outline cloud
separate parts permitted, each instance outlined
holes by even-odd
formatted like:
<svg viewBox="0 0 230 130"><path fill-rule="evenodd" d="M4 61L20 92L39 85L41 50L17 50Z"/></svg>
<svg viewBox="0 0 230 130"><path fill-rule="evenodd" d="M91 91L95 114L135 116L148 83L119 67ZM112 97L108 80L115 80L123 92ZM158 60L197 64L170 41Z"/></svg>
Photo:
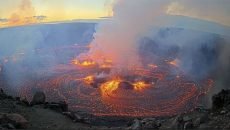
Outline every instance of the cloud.
<svg viewBox="0 0 230 130"><path fill-rule="evenodd" d="M9 23L7 24L12 25L21 25L25 24L34 23L37 21L31 17L35 15L35 10L30 0L21 0L21 2L17 9L17 11L12 14L9 19Z"/></svg>
<svg viewBox="0 0 230 130"><path fill-rule="evenodd" d="M4 18L0 18L0 23L4 23L8 22L8 19Z"/></svg>
<svg viewBox="0 0 230 130"><path fill-rule="evenodd" d="M39 16L34 16L32 17L39 21L43 21L43 20L47 19L47 16L41 15L37 15Z"/></svg>
<svg viewBox="0 0 230 130"><path fill-rule="evenodd" d="M168 6L166 10L167 15L168 14L175 15L180 15L193 17L201 19L203 19L216 22L230 26L230 16L229 18L230 7L229 9L230 1L228 0L187 0L174 0Z"/></svg>
<svg viewBox="0 0 230 130"><path fill-rule="evenodd" d="M15 26L29 24L35 23L39 22L39 19L43 18L41 16L38 20L37 18L38 17L34 17L32 16L36 16L36 12L35 9L32 4L31 0L20 0L20 1L16 9L17 10L12 11L12 12L9 17L10 18L4 19L3 18L0 22L2 23L0 26Z"/></svg>

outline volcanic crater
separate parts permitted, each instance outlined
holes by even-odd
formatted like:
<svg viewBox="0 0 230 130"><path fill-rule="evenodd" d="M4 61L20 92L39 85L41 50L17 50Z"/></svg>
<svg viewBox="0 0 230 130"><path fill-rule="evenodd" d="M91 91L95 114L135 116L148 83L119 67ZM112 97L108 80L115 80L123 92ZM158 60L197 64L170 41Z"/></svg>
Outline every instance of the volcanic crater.
<svg viewBox="0 0 230 130"><path fill-rule="evenodd" d="M69 105L72 110L83 111L98 116L118 116L139 117L143 117L156 116L154 117L170 116L186 112L193 110L204 94L208 92L213 85L212 79L207 79L197 82L185 74L180 69L175 62L175 58L170 60L162 58L160 61L155 64L150 63L138 68L133 67L128 71L123 73L111 74L113 70L113 65L112 61L100 64L91 59L83 59L79 60L74 58L68 63L61 64L53 66L48 70L39 70L39 78L31 79L21 85L20 95L31 99L33 91L40 90L44 91L47 95L48 101L54 101L65 100Z"/></svg>

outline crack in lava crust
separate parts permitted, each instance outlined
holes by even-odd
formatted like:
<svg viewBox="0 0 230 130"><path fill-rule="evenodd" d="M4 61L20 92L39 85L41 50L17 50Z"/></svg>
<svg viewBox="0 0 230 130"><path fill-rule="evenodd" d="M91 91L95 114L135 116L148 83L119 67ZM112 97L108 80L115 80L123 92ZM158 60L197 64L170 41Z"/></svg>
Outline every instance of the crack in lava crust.
<svg viewBox="0 0 230 130"><path fill-rule="evenodd" d="M110 81L114 79L107 79L98 85L94 85L90 82L95 79L91 75L98 72L98 68L94 66L86 68L79 67L73 64L59 65L49 71L53 72L51 75L49 72L41 74L43 78L37 79L33 81L29 81L21 88L21 95L31 98L32 97L31 92L37 89L44 91L47 95L48 101L54 101L65 100L69 104L71 109L76 110L80 110L88 112L98 116L129 116L133 117L154 116L169 116L189 111L193 109L198 101L200 96L206 93L213 85L213 80L208 79L198 83L189 80L189 78L180 73L176 75L172 75L170 72L171 68L175 69L177 68L166 63L150 69L140 69L134 70L137 77L147 77L149 82L147 87L139 87L135 90L136 81L129 77L127 78L122 77L122 80ZM134 85L122 87L118 85L123 81ZM35 86L35 88L31 88L31 86Z"/></svg>

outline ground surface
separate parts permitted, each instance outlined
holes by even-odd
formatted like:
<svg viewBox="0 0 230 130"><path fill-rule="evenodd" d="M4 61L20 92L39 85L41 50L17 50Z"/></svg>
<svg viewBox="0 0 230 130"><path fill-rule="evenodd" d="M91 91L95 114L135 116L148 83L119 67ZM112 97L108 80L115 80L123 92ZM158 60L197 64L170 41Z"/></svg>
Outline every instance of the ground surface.
<svg viewBox="0 0 230 130"><path fill-rule="evenodd" d="M147 128L149 127L159 129L173 128L177 129L202 128L208 129L206 128L229 129L230 127L230 113L228 108L222 108L214 112L210 110L201 108L189 113L178 115L173 117L161 118L148 118L146 122L143 123L145 119L141 118L135 120L137 121L131 122L127 120L119 120L123 118L114 119L113 120L118 122L118 124L123 121L127 126L117 127L110 127L105 125L113 118L104 118L105 127L100 121L98 121L100 124L90 123L84 123L74 122L68 117L59 112L49 109L45 109L43 105L27 106L20 101L14 98L9 97L7 98L1 98L0 103L0 113L16 113L21 115L29 122L28 129L75 129L132 129ZM95 120L102 120L103 117L91 117ZM149 121L151 125L145 125L149 123ZM189 123L192 124L193 125L189 125Z"/></svg>
<svg viewBox="0 0 230 130"><path fill-rule="evenodd" d="M59 130L66 129L99 129L99 127L93 127L89 124L79 123L74 122L70 119L62 114L49 109L45 109L41 106L36 106L30 107L19 105L17 105L17 101L10 99L3 99L5 100L0 100L0 113L17 113L25 117L26 121L27 119L29 123L28 129L61 129ZM108 127L100 127L100 129L105 129Z"/></svg>

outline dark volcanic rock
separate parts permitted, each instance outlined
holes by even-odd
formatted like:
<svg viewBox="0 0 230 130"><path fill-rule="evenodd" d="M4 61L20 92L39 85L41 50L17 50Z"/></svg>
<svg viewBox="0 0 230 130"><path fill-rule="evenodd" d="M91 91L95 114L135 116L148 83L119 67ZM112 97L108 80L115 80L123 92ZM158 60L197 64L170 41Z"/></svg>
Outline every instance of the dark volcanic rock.
<svg viewBox="0 0 230 130"><path fill-rule="evenodd" d="M83 119L79 114L72 112L63 112L64 116L65 115L75 122L78 122L85 123L84 117Z"/></svg>
<svg viewBox="0 0 230 130"><path fill-rule="evenodd" d="M158 129L161 125L161 123L154 118L146 118L141 121L142 129Z"/></svg>
<svg viewBox="0 0 230 130"><path fill-rule="evenodd" d="M137 130L141 129L141 124L140 120L136 119L132 122L134 123L131 125L129 129L132 130Z"/></svg>
<svg viewBox="0 0 230 130"><path fill-rule="evenodd" d="M190 121L186 122L185 122L184 126L184 130L193 129L194 127L192 122Z"/></svg>
<svg viewBox="0 0 230 130"><path fill-rule="evenodd" d="M17 102L17 104L25 106L29 106L30 104L28 100L26 99L28 98L25 98L21 99L21 100Z"/></svg>
<svg viewBox="0 0 230 130"><path fill-rule="evenodd" d="M215 110L222 109L223 107L227 107L227 109L230 104L230 90L222 90L221 92L217 94L212 97L212 109Z"/></svg>
<svg viewBox="0 0 230 130"><path fill-rule="evenodd" d="M64 101L60 101L59 104L63 112L69 111L68 110L68 104Z"/></svg>
<svg viewBox="0 0 230 130"><path fill-rule="evenodd" d="M119 83L119 88L124 89L133 89L134 87L131 83L123 81L124 82Z"/></svg>
<svg viewBox="0 0 230 130"><path fill-rule="evenodd" d="M195 119L195 121L193 123L194 127L199 127L201 123L201 118L199 118Z"/></svg>
<svg viewBox="0 0 230 130"><path fill-rule="evenodd" d="M182 115L178 115L177 118L176 116L171 125L171 128L179 130L182 130L184 125L183 116Z"/></svg>
<svg viewBox="0 0 230 130"><path fill-rule="evenodd" d="M68 105L65 101L61 101L57 103L56 102L46 103L44 107L47 108L54 110L58 112L67 112L68 110Z"/></svg>
<svg viewBox="0 0 230 130"><path fill-rule="evenodd" d="M0 116L0 124L4 127L8 128L12 128L16 127L14 128L24 129L28 127L29 123L24 117L19 114L15 113L8 114L4 113L1 113Z"/></svg>
<svg viewBox="0 0 230 130"><path fill-rule="evenodd" d="M43 104L45 103L46 97L44 93L45 92L36 92L35 95L34 95L32 100L30 104L32 105Z"/></svg>
<svg viewBox="0 0 230 130"><path fill-rule="evenodd" d="M0 89L0 99L5 99L9 97L4 93L3 89Z"/></svg>
<svg viewBox="0 0 230 130"><path fill-rule="evenodd" d="M9 123L6 125L6 128L11 129L15 129L15 126L13 124Z"/></svg>
<svg viewBox="0 0 230 130"><path fill-rule="evenodd" d="M5 113L0 113L0 124L4 124L7 123L7 117Z"/></svg>
<svg viewBox="0 0 230 130"><path fill-rule="evenodd" d="M145 119L141 120L136 119L134 120L132 125L131 125L129 129L134 130L145 130L160 129L158 128L162 125L161 124L159 121L154 118L143 118Z"/></svg>

